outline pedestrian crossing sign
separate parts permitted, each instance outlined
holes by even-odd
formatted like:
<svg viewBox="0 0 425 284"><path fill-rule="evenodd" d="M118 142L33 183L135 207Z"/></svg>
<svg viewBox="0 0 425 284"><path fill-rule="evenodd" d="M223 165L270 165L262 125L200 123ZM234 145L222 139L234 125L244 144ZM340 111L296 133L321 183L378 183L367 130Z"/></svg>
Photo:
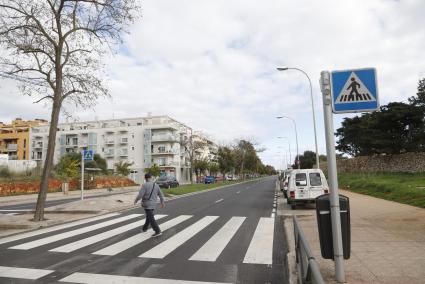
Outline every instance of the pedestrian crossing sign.
<svg viewBox="0 0 425 284"><path fill-rule="evenodd" d="M93 160L93 150L84 150L83 152L83 156L85 161L89 160Z"/></svg>
<svg viewBox="0 0 425 284"><path fill-rule="evenodd" d="M331 72L331 82L332 104L333 113L365 112L368 112L377 110L379 106L376 72L376 68L366 68L364 69L357 69Z"/></svg>

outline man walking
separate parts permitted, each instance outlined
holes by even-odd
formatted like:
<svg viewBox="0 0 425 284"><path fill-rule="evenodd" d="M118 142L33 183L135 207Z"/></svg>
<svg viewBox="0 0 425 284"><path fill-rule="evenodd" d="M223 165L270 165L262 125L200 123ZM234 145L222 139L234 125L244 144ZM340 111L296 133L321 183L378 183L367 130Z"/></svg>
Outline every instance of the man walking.
<svg viewBox="0 0 425 284"><path fill-rule="evenodd" d="M162 233L154 217L154 211L156 207L157 195L160 198L161 208L165 208L164 200L164 196L159 187L156 183L151 181L151 174L146 172L145 177L146 182L142 186L134 202L135 205L141 199L142 207L144 208L146 217L146 221L142 229L143 233L147 231L150 225L155 232L151 237L156 237L161 235Z"/></svg>

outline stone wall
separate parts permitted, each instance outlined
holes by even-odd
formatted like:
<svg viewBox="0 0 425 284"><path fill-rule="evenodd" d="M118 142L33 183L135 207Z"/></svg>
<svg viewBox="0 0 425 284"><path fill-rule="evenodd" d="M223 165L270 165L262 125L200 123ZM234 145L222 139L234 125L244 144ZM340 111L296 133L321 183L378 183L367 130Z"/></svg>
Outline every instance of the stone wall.
<svg viewBox="0 0 425 284"><path fill-rule="evenodd" d="M16 182L0 183L0 196L13 195L25 194L38 192L40 183L39 181L32 181L30 182ZM101 188L114 187L119 187L132 186L136 185L132 180L125 177L100 177L90 181L85 182L85 189ZM61 181L52 179L53 180L49 180L48 192L53 192L60 191L62 182ZM79 180L71 180L69 183L69 190L76 190L80 188L80 184Z"/></svg>
<svg viewBox="0 0 425 284"><path fill-rule="evenodd" d="M363 156L342 160L337 160L338 172L397 172L420 173L425 173L425 152L418 153L408 153L396 155L387 155ZM322 163L320 167L324 170L327 170L327 163Z"/></svg>

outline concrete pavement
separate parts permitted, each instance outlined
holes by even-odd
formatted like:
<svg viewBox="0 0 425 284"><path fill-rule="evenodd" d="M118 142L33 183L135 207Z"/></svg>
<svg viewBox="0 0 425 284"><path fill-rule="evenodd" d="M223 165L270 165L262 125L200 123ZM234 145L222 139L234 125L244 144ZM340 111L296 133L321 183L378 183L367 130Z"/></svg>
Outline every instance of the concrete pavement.
<svg viewBox="0 0 425 284"><path fill-rule="evenodd" d="M415 207L342 190L339 193L350 197L351 217L351 258L345 261L346 277L347 283L425 283L425 209ZM320 269L324 278L327 283L334 283L334 261L322 259L319 244L317 224L314 205L292 211L279 191L278 206L278 215L284 215L288 217L296 214L315 256L319 263ZM293 239L289 245L290 251L288 255L290 269L294 270L294 244ZM292 228L292 218L285 218L285 228ZM287 234L293 235L293 231L287 230Z"/></svg>

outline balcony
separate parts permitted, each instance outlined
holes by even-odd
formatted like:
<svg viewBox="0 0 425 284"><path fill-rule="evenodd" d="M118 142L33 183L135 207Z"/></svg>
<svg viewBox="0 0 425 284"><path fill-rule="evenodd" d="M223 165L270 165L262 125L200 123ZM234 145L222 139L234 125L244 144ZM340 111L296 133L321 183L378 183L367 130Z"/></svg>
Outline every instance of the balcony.
<svg viewBox="0 0 425 284"><path fill-rule="evenodd" d="M7 144L6 151L9 152L16 152L18 148L18 145L16 144Z"/></svg>
<svg viewBox="0 0 425 284"><path fill-rule="evenodd" d="M180 165L179 163L175 162L169 162L167 163L157 165L160 167L179 167Z"/></svg>
<svg viewBox="0 0 425 284"><path fill-rule="evenodd" d="M162 150L157 150L152 152L151 155L177 155L178 153L178 151L171 149L167 150L160 151Z"/></svg>
<svg viewBox="0 0 425 284"><path fill-rule="evenodd" d="M105 140L105 144L108 145L114 145L115 143L115 141L113 140Z"/></svg>
<svg viewBox="0 0 425 284"><path fill-rule="evenodd" d="M115 156L115 155L114 151L108 151L104 153L105 157L110 158Z"/></svg>
<svg viewBox="0 0 425 284"><path fill-rule="evenodd" d="M173 135L153 135L151 139L152 142L173 142L178 141L177 137Z"/></svg>
<svg viewBox="0 0 425 284"><path fill-rule="evenodd" d="M86 140L82 140L81 142L80 140L79 147L87 147L88 145L88 141Z"/></svg>
<svg viewBox="0 0 425 284"><path fill-rule="evenodd" d="M41 142L36 142L32 144L32 146L34 149L38 149L43 148L43 143Z"/></svg>
<svg viewBox="0 0 425 284"><path fill-rule="evenodd" d="M119 152L119 156L122 157L127 157L128 155L128 150L126 149L121 149Z"/></svg>

